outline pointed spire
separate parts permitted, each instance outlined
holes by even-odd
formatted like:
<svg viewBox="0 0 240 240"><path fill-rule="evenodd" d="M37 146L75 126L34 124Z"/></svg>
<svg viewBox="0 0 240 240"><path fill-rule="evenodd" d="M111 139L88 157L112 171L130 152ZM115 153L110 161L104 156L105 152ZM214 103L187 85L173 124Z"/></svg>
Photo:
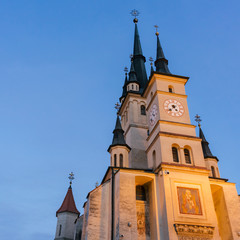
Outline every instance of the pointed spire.
<svg viewBox="0 0 240 240"><path fill-rule="evenodd" d="M196 113L195 120L198 124L199 130L199 136L202 140L202 142L201 142L204 158L213 158L217 159L218 162L218 158L215 156L213 156L209 147L209 144L204 135L203 131L202 131L200 122L202 121L199 115L197 114Z"/></svg>
<svg viewBox="0 0 240 240"><path fill-rule="evenodd" d="M127 90L128 78L127 77L128 69L126 66L124 69L125 75L125 79L123 87L122 95L119 100L120 100L120 103L121 101L125 96L126 98Z"/></svg>
<svg viewBox="0 0 240 240"><path fill-rule="evenodd" d="M80 213L77 209L75 203L72 191L71 183L68 189L67 193L61 206L56 213L57 216L59 213L66 212L76 213L78 216Z"/></svg>
<svg viewBox="0 0 240 240"><path fill-rule="evenodd" d="M201 143L204 156L204 158L215 158L217 157L213 156L209 147L209 144L206 139L200 126L199 129L199 136L202 140L202 142Z"/></svg>
<svg viewBox="0 0 240 240"><path fill-rule="evenodd" d="M131 60L131 65L129 75L129 82L137 82L138 84L135 70L133 63L133 60Z"/></svg>
<svg viewBox="0 0 240 240"><path fill-rule="evenodd" d="M140 90L139 88L139 93L142 93L147 83L147 72L146 74L145 64L146 60L144 56L143 55L142 48L141 46L139 33L137 24L138 22L138 18L137 20L136 16L139 14L137 10L133 10L131 14L136 17L134 19L133 21L135 24L134 41L133 54L133 58L132 56L134 68L136 72L137 81L139 82Z"/></svg>
<svg viewBox="0 0 240 240"><path fill-rule="evenodd" d="M163 73L171 74L168 68L168 60L165 58L162 47L161 46L159 38L159 34L157 30L159 26L155 25L156 30L157 42L157 51L155 64L156 68L156 72Z"/></svg>
<svg viewBox="0 0 240 240"><path fill-rule="evenodd" d="M116 146L125 146L129 148L130 150L130 148L126 143L124 137L124 132L122 128L120 119L118 115L117 116L115 127L115 129L113 131L114 136L113 137L112 144L109 146L108 151L109 151L111 147Z"/></svg>
<svg viewBox="0 0 240 240"><path fill-rule="evenodd" d="M133 55L143 55L140 41L140 38L137 25L137 22L134 18L135 22L134 21L135 25L135 29L134 40L134 44Z"/></svg>

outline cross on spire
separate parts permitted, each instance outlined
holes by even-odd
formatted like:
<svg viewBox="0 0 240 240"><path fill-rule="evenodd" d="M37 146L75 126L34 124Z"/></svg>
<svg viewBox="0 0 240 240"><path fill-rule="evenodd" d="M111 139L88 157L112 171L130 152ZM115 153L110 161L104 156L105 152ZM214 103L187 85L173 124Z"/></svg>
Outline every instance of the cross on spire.
<svg viewBox="0 0 240 240"><path fill-rule="evenodd" d="M115 108L117 111L118 112L120 108L120 104L118 102L115 104Z"/></svg>
<svg viewBox="0 0 240 240"><path fill-rule="evenodd" d="M69 177L68 177L70 181L70 187L72 183L72 182L74 179L74 173L72 171L69 175Z"/></svg>
<svg viewBox="0 0 240 240"><path fill-rule="evenodd" d="M158 30L159 26L158 25L154 25L154 26L156 29L156 33L155 33L158 37L159 33Z"/></svg>
<svg viewBox="0 0 240 240"><path fill-rule="evenodd" d="M137 16L139 15L139 11L135 9L133 9L130 13L133 17L134 15L134 20L132 21L136 24L138 21Z"/></svg>
<svg viewBox="0 0 240 240"><path fill-rule="evenodd" d="M196 113L195 120L198 124L199 127L201 127L200 121L201 122L202 121L199 115L197 114Z"/></svg>

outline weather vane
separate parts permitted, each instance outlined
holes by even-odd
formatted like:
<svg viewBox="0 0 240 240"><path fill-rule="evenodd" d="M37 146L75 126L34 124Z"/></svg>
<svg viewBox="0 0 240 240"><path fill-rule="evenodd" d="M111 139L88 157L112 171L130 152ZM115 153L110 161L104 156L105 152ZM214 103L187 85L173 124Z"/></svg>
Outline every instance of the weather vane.
<svg viewBox="0 0 240 240"><path fill-rule="evenodd" d="M201 126L200 122L202 121L199 115L197 114L196 113L195 120L198 124L199 128Z"/></svg>
<svg viewBox="0 0 240 240"><path fill-rule="evenodd" d="M159 26L158 25L154 25L154 26L156 29L156 33L155 33L158 37L159 33L158 30Z"/></svg>
<svg viewBox="0 0 240 240"><path fill-rule="evenodd" d="M70 181L70 186L71 186L73 179L74 181L74 175L72 171L69 175L69 177L68 177Z"/></svg>
<svg viewBox="0 0 240 240"><path fill-rule="evenodd" d="M152 67L153 63L153 58L151 57L149 57L150 64Z"/></svg>
<svg viewBox="0 0 240 240"><path fill-rule="evenodd" d="M130 13L133 17L134 15L134 19L133 22L136 23L138 22L137 16L139 15L139 11L135 9L133 9Z"/></svg>

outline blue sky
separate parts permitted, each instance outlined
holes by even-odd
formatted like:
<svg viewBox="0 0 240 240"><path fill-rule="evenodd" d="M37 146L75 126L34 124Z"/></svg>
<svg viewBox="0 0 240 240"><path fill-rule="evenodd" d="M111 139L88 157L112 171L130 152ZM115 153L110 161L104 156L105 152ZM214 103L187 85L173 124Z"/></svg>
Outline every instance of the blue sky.
<svg viewBox="0 0 240 240"><path fill-rule="evenodd" d="M0 7L0 125L0 157L1 161L0 176L0 239L6 239L14 235L15 240L54 239L56 224L55 212L60 206L68 188L68 173L74 171L76 179L73 184L73 191L78 208L82 213L82 206L89 191L93 189L96 181L100 182L109 164L109 156L107 149L111 142L116 115L114 105L120 96L124 79L124 67L130 65L129 55L132 53L134 24L129 13L134 7L141 13L138 24L143 51L147 59L151 56L155 58L156 50L156 40L153 25L159 25L160 39L172 73L191 77L186 88L191 119L193 124L195 113L200 114L203 120L202 127L213 154L218 157L221 176L235 182L240 193L239 178L240 161L238 152L239 146L239 106L240 70L239 66L240 46L240 30L239 1L208 0L196 1L191 0L149 1L138 0L122 1L38 0L0 0ZM150 66L147 60L146 67L149 72Z"/></svg>

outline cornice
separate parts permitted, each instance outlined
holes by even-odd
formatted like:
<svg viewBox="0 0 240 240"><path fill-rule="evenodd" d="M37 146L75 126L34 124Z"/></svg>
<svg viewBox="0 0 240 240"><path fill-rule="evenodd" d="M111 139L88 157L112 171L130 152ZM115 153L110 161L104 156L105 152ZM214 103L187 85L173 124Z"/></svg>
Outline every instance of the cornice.
<svg viewBox="0 0 240 240"><path fill-rule="evenodd" d="M151 137L154 131L158 125L163 124L167 124L179 126L192 128L196 128L196 126L191 124L176 122L164 120L158 120L152 130L150 134L149 135L146 140L148 141Z"/></svg>

